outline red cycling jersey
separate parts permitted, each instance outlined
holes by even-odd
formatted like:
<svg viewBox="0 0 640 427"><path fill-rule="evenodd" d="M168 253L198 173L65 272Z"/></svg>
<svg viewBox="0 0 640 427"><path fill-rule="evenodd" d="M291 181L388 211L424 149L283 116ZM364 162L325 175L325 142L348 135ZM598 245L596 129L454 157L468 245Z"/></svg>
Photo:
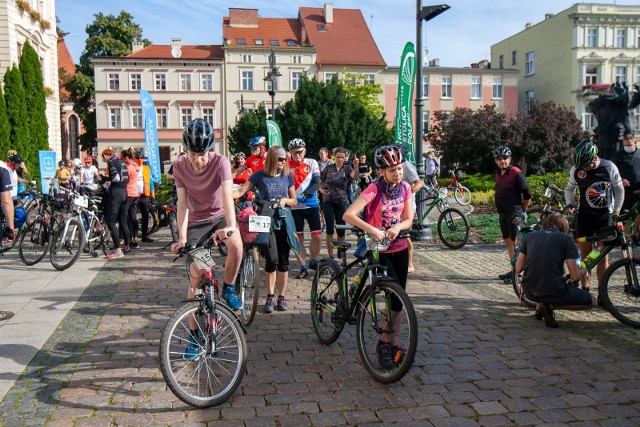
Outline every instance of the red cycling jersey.
<svg viewBox="0 0 640 427"><path fill-rule="evenodd" d="M252 155L247 158L245 164L245 166L253 171L254 173L263 169L266 157L266 152L265 155L260 156L256 156Z"/></svg>

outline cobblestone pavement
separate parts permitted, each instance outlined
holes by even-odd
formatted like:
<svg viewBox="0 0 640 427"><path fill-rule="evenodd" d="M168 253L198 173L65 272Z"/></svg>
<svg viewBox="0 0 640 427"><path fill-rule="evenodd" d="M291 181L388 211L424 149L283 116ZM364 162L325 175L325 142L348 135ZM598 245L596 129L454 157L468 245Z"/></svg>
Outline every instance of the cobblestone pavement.
<svg viewBox="0 0 640 427"><path fill-rule="evenodd" d="M436 244L416 244L416 270L407 287L418 312L420 337L415 364L403 380L390 386L374 382L358 362L353 326L347 326L337 342L327 347L319 344L312 329L309 312L309 280L292 280L288 292L290 311L258 316L248 330L250 353L243 383L231 400L217 407L201 410L184 405L166 388L158 367L159 337L166 321L180 303L186 288L183 262L171 263L172 257L157 242L129 257L107 264L0 404L0 426L110 426L143 425L274 426L399 424L423 426L508 425L639 425L640 421L640 332L621 324L601 309L585 312L556 312L561 329L548 329L526 309L519 306L510 286L498 283L494 278L508 267L503 247L495 245L469 246L454 252Z"/></svg>

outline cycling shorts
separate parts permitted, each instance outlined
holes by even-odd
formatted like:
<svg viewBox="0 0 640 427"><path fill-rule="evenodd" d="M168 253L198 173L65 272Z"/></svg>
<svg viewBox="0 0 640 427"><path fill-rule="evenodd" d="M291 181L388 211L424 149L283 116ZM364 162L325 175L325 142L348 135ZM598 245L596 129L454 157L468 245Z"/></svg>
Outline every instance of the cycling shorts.
<svg viewBox="0 0 640 427"><path fill-rule="evenodd" d="M305 219L309 225L309 229L312 235L321 234L322 230L321 229L320 210L317 206L313 208L291 209L297 233L300 234L304 232L304 225Z"/></svg>
<svg viewBox="0 0 640 427"><path fill-rule="evenodd" d="M595 235L600 229L611 225L612 221L612 217L609 212L595 213L579 211L576 220L576 234L578 237L591 236Z"/></svg>
<svg viewBox="0 0 640 427"><path fill-rule="evenodd" d="M517 234L516 226L514 224L514 218L519 217L521 220L523 216L522 208L519 206L514 206L509 209L498 209L500 227L502 234L503 239L509 238L514 241L516 240Z"/></svg>
<svg viewBox="0 0 640 427"><path fill-rule="evenodd" d="M203 221L191 223L188 224L187 237L188 243L194 246L204 237L211 232L212 233L222 228L226 228L226 219L224 215L219 217Z"/></svg>

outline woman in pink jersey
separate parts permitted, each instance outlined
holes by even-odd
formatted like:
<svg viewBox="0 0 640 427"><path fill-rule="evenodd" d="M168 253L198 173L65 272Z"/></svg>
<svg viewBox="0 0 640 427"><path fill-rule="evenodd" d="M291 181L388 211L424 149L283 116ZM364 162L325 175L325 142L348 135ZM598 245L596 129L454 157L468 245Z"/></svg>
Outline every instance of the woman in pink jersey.
<svg viewBox="0 0 640 427"><path fill-rule="evenodd" d="M402 181L405 152L402 146L395 144L378 148L375 153L375 164L379 171L379 178L364 190L344 214L343 218L346 222L363 230L367 233L376 241L391 240L392 242L386 251L380 253L379 263L387 268L387 274L398 282L404 290L406 286L409 259L408 254L408 247L406 239L395 240L401 230L411 229L413 221L413 209L411 199L411 189L408 183ZM398 345L399 329L392 334L383 334L377 346L378 358L382 366L393 366L394 355L399 351L403 351ZM391 306L393 312L394 322L399 321L403 303L396 299L392 299ZM359 215L365 210L364 221Z"/></svg>
<svg viewBox="0 0 640 427"><path fill-rule="evenodd" d="M139 166L134 162L135 156L133 149L128 150L124 150L121 152L121 156L124 161L129 173L129 181L127 184L127 201L126 203L128 207L127 212L127 222L131 236L131 248L138 248L139 246L137 239L139 228L137 218L138 199L140 195L138 188L138 180Z"/></svg>

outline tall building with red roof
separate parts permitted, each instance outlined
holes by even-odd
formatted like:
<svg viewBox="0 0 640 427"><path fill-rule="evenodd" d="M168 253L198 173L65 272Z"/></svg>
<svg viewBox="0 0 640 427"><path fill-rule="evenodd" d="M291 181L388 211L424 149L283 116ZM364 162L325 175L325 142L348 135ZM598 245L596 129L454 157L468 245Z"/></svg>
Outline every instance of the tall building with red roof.
<svg viewBox="0 0 640 427"><path fill-rule="evenodd" d="M59 84L60 110L61 138L61 150L62 158L79 158L83 157L79 144L79 137L84 131L80 120L74 109L74 103L70 97L70 93L62 86L75 75L76 67L70 52L63 38L59 37L57 45L59 71L58 72Z"/></svg>

